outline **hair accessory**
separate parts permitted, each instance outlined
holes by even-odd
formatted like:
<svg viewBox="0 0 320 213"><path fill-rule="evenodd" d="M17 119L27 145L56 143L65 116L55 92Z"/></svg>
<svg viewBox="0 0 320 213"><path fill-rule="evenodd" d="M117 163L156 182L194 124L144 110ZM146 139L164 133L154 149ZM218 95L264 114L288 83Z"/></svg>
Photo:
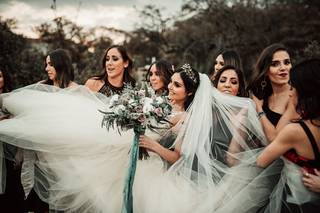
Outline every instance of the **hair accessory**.
<svg viewBox="0 0 320 213"><path fill-rule="evenodd" d="M193 72L191 67L190 64L184 64L181 68L183 69L183 73L184 71L188 77L195 83L197 82L197 80L194 72Z"/></svg>

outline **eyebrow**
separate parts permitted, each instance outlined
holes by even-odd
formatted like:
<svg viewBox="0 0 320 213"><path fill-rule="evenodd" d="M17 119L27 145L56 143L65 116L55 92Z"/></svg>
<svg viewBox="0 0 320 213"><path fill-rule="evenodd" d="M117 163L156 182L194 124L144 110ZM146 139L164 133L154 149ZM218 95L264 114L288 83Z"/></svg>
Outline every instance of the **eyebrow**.
<svg viewBox="0 0 320 213"><path fill-rule="evenodd" d="M234 79L238 80L238 78L236 77L232 77L229 79ZM227 79L229 77L223 76L220 77L222 78L226 78Z"/></svg>
<svg viewBox="0 0 320 213"><path fill-rule="evenodd" d="M290 58L286 58L282 60L278 59L273 60L270 62L277 62L281 61L290 60Z"/></svg>
<svg viewBox="0 0 320 213"><path fill-rule="evenodd" d="M177 81L173 81L173 83L175 83L179 85L181 85L183 84Z"/></svg>

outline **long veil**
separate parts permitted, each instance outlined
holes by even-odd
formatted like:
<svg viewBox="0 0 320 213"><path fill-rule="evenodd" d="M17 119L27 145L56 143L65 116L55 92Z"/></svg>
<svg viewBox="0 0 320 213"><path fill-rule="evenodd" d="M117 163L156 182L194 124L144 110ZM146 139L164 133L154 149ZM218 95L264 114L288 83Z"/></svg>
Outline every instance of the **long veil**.
<svg viewBox="0 0 320 213"><path fill-rule="evenodd" d="M180 150L181 156L178 161L168 167L156 156L148 160L138 162L134 188L134 209L140 212L255 212L262 208L273 213L280 209L279 202L268 202L282 200L282 190L286 181L281 174L283 165L281 160L275 162L264 170L256 166L256 158L266 144L266 140L252 101L247 98L235 97L223 94L213 88L207 75L200 74L200 83L192 103L180 123L182 124L172 148ZM37 152L37 163L38 169L35 175L35 189L42 199L50 203L53 209L82 212L120 212L122 188L128 162L128 154L133 136L132 130L120 134L115 130L107 131L100 126L103 115L97 111L106 108L109 99L91 92L83 86L65 89L61 89L50 86L36 84L2 96L2 108L10 112L14 117L0 122L0 141Z"/></svg>
<svg viewBox="0 0 320 213"><path fill-rule="evenodd" d="M187 111L187 115L182 128L177 138L175 146L181 150L182 157L169 170L192 181L203 196L200 204L195 212L208 212L209 208L212 212L234 212L236 208L237 211L248 212L256 210L262 207L267 203L272 190L272 185L271 181L281 173L281 163L275 163L266 170L257 167L255 162L258 154L266 144L266 140L260 123L256 114L255 106L251 100L247 98L235 97L223 94L213 88L210 81L207 76L200 74L200 84L192 104ZM259 193L255 195L255 189L259 189ZM250 183L252 187L247 187Z"/></svg>

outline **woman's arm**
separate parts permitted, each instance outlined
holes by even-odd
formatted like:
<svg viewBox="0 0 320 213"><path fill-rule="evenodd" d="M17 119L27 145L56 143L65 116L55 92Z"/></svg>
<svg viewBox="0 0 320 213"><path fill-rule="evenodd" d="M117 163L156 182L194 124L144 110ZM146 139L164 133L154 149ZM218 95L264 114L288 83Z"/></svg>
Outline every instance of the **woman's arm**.
<svg viewBox="0 0 320 213"><path fill-rule="evenodd" d="M268 141L270 142L275 138L276 134L276 128L269 120L266 116L265 114L261 114L263 115L259 117L259 119L263 128L263 130L265 134ZM256 105L256 110L258 114L263 112L263 107L262 109L263 104L263 100L258 99L256 96L252 95L252 99Z"/></svg>
<svg viewBox="0 0 320 213"><path fill-rule="evenodd" d="M288 125L283 128L283 129L270 145L267 146L258 157L257 160L257 165L260 167L266 167L272 163L273 161L277 159L285 153L292 148L294 148L294 143L295 145L296 141L300 140L299 134L292 134L295 133L298 129L298 124L288 124Z"/></svg>
<svg viewBox="0 0 320 213"><path fill-rule="evenodd" d="M235 155L243 150L242 144L241 143L240 145L241 141L246 141L247 136L246 133L243 128L243 124L247 118L248 108L242 108L238 114L232 118L231 123L235 125L234 126L236 130L237 131L233 133L233 137L232 138L226 154L226 163L231 167L237 164L238 162L237 157L236 159Z"/></svg>
<svg viewBox="0 0 320 213"><path fill-rule="evenodd" d="M268 141L271 142L276 138L279 133L284 127L285 126L290 123L291 120L300 118L299 117L299 116L295 109L295 107L291 99L292 98L290 98L285 111L283 115L281 117L277 125L275 126L270 122L268 118L264 115L260 117L260 121L262 125L265 134ZM263 112L262 106L263 104L263 100L260 100L253 95L252 98L256 105L257 114L258 113Z"/></svg>
<svg viewBox="0 0 320 213"><path fill-rule="evenodd" d="M175 163L180 157L180 152L176 149L172 151L164 147L156 141L147 136L143 135L141 135L139 139L139 146L147 149L156 153L164 159L170 163Z"/></svg>

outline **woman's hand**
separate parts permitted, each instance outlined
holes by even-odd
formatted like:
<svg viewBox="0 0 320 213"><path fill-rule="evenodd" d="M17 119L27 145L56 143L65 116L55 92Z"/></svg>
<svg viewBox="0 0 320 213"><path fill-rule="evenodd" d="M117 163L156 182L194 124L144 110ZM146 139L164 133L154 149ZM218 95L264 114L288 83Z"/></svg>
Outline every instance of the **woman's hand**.
<svg viewBox="0 0 320 213"><path fill-rule="evenodd" d="M304 170L303 171L303 176L302 180L305 186L310 190L317 193L320 193L320 171L319 171L316 169L314 169L315 173L315 175L311 174Z"/></svg>
<svg viewBox="0 0 320 213"><path fill-rule="evenodd" d="M256 110L258 113L264 110L262 109L263 103L263 98L262 100L258 99L255 95L251 95L253 96L251 97L254 102L256 106Z"/></svg>
<svg viewBox="0 0 320 213"><path fill-rule="evenodd" d="M139 140L139 146L145 148L149 150L157 153L159 146L161 146L158 142L145 135L140 135Z"/></svg>

